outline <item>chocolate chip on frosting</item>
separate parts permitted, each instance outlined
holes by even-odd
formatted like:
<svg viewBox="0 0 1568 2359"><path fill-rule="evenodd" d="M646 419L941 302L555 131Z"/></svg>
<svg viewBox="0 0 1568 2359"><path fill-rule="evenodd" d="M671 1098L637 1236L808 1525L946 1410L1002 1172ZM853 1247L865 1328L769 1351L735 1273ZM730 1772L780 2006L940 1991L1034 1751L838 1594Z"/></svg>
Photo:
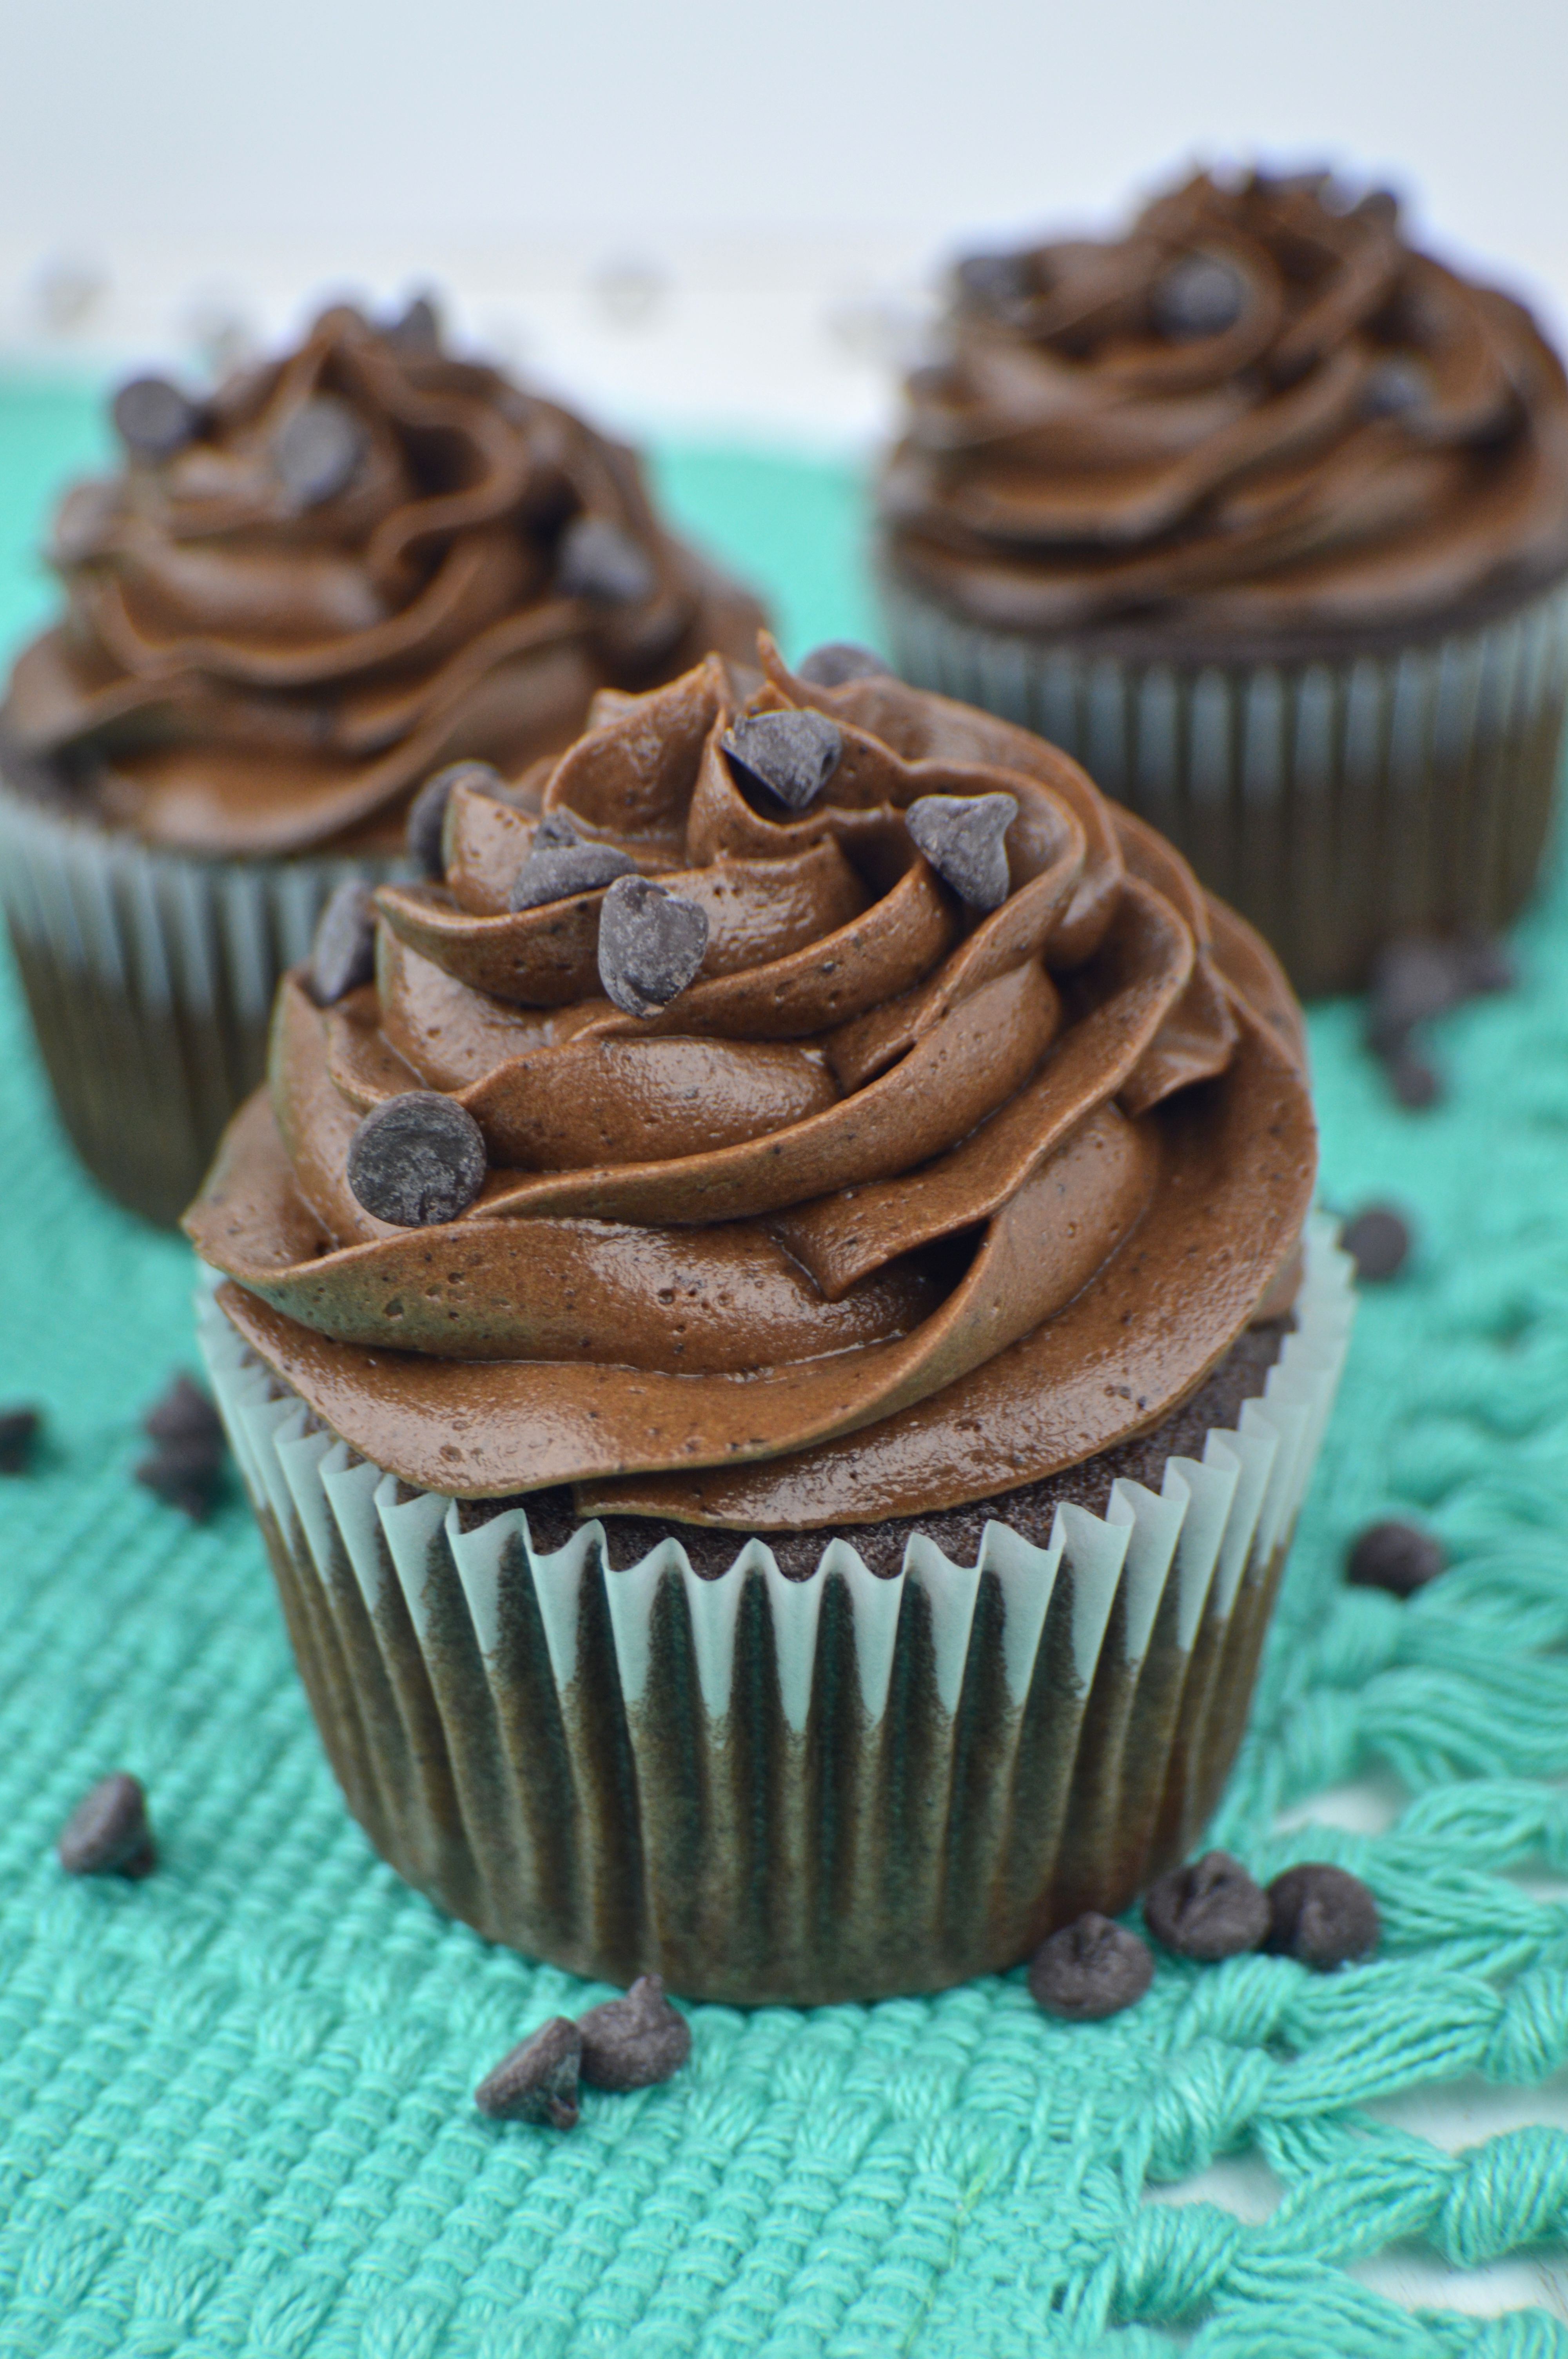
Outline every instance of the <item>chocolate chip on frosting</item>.
<svg viewBox="0 0 1568 2359"><path fill-rule="evenodd" d="M1155 1972L1152 1952L1134 1932L1091 1910L1047 1938L1032 1958L1027 1977L1030 1993L1045 2011L1071 2021L1099 2020L1130 2007L1147 1992Z"/></svg>
<svg viewBox="0 0 1568 2359"><path fill-rule="evenodd" d="M1156 279L1150 292L1150 314L1158 332L1171 341L1189 341L1225 333L1239 321L1246 302L1246 285L1235 265L1217 254L1196 253L1175 259Z"/></svg>
<svg viewBox="0 0 1568 2359"><path fill-rule="evenodd" d="M512 887L508 904L514 911L521 911L608 886L619 877L636 873L636 862L609 844L580 842L539 845L537 830L534 843Z"/></svg>
<svg viewBox="0 0 1568 2359"><path fill-rule="evenodd" d="M442 843L447 805L453 788L460 784L505 799L505 783L492 765L476 759L453 763L434 773L420 788L409 808L406 823L406 842L409 855L425 877L438 880L445 874Z"/></svg>
<svg viewBox="0 0 1568 2359"><path fill-rule="evenodd" d="M347 878L336 887L322 910L314 936L310 965L310 987L319 1006L333 1006L351 992L373 980L375 958L375 910L371 887L361 878Z"/></svg>
<svg viewBox="0 0 1568 2359"><path fill-rule="evenodd" d="M650 1016L667 1005L695 979L706 951L709 931L708 915L700 906L643 876L623 876L611 885L600 911L597 969L605 993L622 1012L640 1016Z"/></svg>
<svg viewBox="0 0 1568 2359"><path fill-rule="evenodd" d="M352 1136L347 1157L347 1179L355 1200L375 1218L406 1229L457 1220L477 1199L486 1180L487 1158L483 1135L473 1116L455 1100L435 1092L417 1091L388 1100L364 1116Z"/></svg>
<svg viewBox="0 0 1568 2359"><path fill-rule="evenodd" d="M654 561L628 531L606 517L584 514L574 520L564 532L559 548L557 581L561 594L609 605L635 605L650 598L658 585Z"/></svg>
<svg viewBox="0 0 1568 2359"><path fill-rule="evenodd" d="M803 811L816 799L836 769L842 754L842 732L828 717L809 709L741 715L725 732L720 742L730 760L793 811Z"/></svg>
<svg viewBox="0 0 1568 2359"><path fill-rule="evenodd" d="M689 2024L667 2001L662 1978L653 1973L636 1979L625 1997L592 2007L579 2019L582 2080L589 2085L620 2093L667 2081L686 2062L692 2043Z"/></svg>
<svg viewBox="0 0 1568 2359"><path fill-rule="evenodd" d="M516 2119L563 2129L574 2127L579 2120L578 2091L581 2042L577 2026L564 2017L550 2018L497 2064L474 2092L477 2107L494 2119Z"/></svg>
<svg viewBox="0 0 1568 2359"><path fill-rule="evenodd" d="M1011 882L1004 837L1018 813L1018 799L1010 793L999 792L974 797L926 796L911 804L904 815L911 837L929 863L967 905L987 911L999 908L1008 896Z"/></svg>
<svg viewBox="0 0 1568 2359"><path fill-rule="evenodd" d="M1239 1861L1227 1852L1217 1850L1157 1879L1143 1898L1144 1921L1163 1945L1180 1956L1211 1962L1257 1948L1269 1930L1270 1908L1264 1894Z"/></svg>
<svg viewBox="0 0 1568 2359"><path fill-rule="evenodd" d="M1382 1589L1399 1597L1409 1597L1443 1571L1446 1560L1441 1542L1430 1532L1400 1519L1386 1519L1364 1529L1351 1548L1346 1576L1351 1585Z"/></svg>
<svg viewBox="0 0 1568 2359"><path fill-rule="evenodd" d="M1362 394L1362 413L1372 419L1415 414L1431 406L1432 386L1429 373L1418 360L1405 355L1392 355L1378 363L1370 372Z"/></svg>
<svg viewBox="0 0 1568 2359"><path fill-rule="evenodd" d="M956 264L954 275L961 295L982 307L1003 310L1027 301L1034 290L1027 258L1022 253L989 252L965 255Z"/></svg>
<svg viewBox="0 0 1568 2359"><path fill-rule="evenodd" d="M892 676L892 668L878 653L857 643L830 640L810 650L796 666L796 677L813 685L833 687L863 679Z"/></svg>
<svg viewBox="0 0 1568 2359"><path fill-rule="evenodd" d="M110 410L116 431L131 456L157 462L172 458L198 436L203 417L200 408L168 379L150 375L131 380L117 390Z"/></svg>
<svg viewBox="0 0 1568 2359"><path fill-rule="evenodd" d="M411 353L438 353L441 345L441 322L438 308L430 294L421 293L412 299L400 315L389 323L384 332L387 342Z"/></svg>
<svg viewBox="0 0 1568 2359"><path fill-rule="evenodd" d="M1282 1873L1266 1888L1271 1919L1264 1947L1273 1953L1288 1955L1317 1971L1327 1972L1367 1957L1377 1948L1382 1929L1374 1895L1359 1878L1328 1863L1303 1863Z"/></svg>
<svg viewBox="0 0 1568 2359"><path fill-rule="evenodd" d="M57 1841L57 1852L61 1865L70 1875L116 1874L130 1879L141 1879L156 1866L156 1848L146 1811L145 1792L139 1781L131 1774L118 1771L101 1779L75 1808Z"/></svg>
<svg viewBox="0 0 1568 2359"><path fill-rule="evenodd" d="M283 420L272 440L271 455L274 470L291 501L305 508L321 505L342 493L356 475L366 453L367 442L363 428L347 404L332 396L316 396Z"/></svg>

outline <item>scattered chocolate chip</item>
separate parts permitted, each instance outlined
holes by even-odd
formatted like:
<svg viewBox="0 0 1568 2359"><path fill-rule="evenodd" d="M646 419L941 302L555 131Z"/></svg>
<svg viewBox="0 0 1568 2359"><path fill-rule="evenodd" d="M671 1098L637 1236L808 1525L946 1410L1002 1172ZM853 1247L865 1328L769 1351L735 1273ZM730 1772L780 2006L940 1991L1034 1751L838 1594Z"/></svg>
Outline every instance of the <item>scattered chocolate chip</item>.
<svg viewBox="0 0 1568 2359"><path fill-rule="evenodd" d="M1381 1938L1379 1916L1373 1894L1358 1878L1335 1865L1323 1863L1303 1863L1276 1877L1266 1889L1271 1918L1265 1946L1271 1952L1288 1955L1318 1971L1329 1971L1370 1955Z"/></svg>
<svg viewBox="0 0 1568 2359"><path fill-rule="evenodd" d="M584 515L574 519L562 534L557 560L557 586L562 595L610 605L638 605L652 597L657 586L657 573L653 560L627 530L606 517Z"/></svg>
<svg viewBox="0 0 1568 2359"><path fill-rule="evenodd" d="M977 253L959 258L953 273L961 296L980 307L1004 311L1028 302L1035 290L1028 257L1023 253Z"/></svg>
<svg viewBox="0 0 1568 2359"><path fill-rule="evenodd" d="M492 764L471 759L447 765L425 781L410 804L405 828L406 843L410 858L427 879L438 880L444 875L442 840L448 801L454 788L460 784L505 799L505 782Z"/></svg>
<svg viewBox="0 0 1568 2359"><path fill-rule="evenodd" d="M536 830L532 849L518 873L510 896L510 908L517 912L600 888L612 883L619 877L636 873L636 862L609 844L579 842L540 847Z"/></svg>
<svg viewBox="0 0 1568 2359"><path fill-rule="evenodd" d="M740 716L724 734L720 743L731 762L793 811L805 810L822 790L842 756L842 732L829 717L810 710L794 710Z"/></svg>
<svg viewBox="0 0 1568 2359"><path fill-rule="evenodd" d="M283 421L272 440L271 453L274 469L291 500L305 508L320 505L344 491L359 470L368 447L364 429L345 403L331 396L316 396Z"/></svg>
<svg viewBox="0 0 1568 2359"><path fill-rule="evenodd" d="M1238 1860L1217 1849L1159 1878L1144 1896L1143 1911L1146 1923L1163 1945L1180 1956L1210 1962L1258 1948L1267 1932L1271 1917L1266 1897Z"/></svg>
<svg viewBox="0 0 1568 2359"><path fill-rule="evenodd" d="M222 1486L223 1459L203 1441L165 1441L156 1451L137 1463L134 1471L136 1483L148 1489L166 1505L176 1508L199 1523L211 1513Z"/></svg>
<svg viewBox="0 0 1568 2359"><path fill-rule="evenodd" d="M1074 2021L1098 2020L1132 2006L1148 1990L1155 1970L1152 1952L1136 1934L1092 1910L1046 1939L1034 1954L1028 1968L1028 1988L1038 2004L1051 2014Z"/></svg>
<svg viewBox="0 0 1568 2359"><path fill-rule="evenodd" d="M1361 397L1362 414L1370 419L1416 414L1430 407L1433 386L1428 370L1418 361L1404 355L1392 355L1376 364L1369 374Z"/></svg>
<svg viewBox="0 0 1568 2359"><path fill-rule="evenodd" d="M1515 979L1511 962L1500 946L1483 936L1471 934L1456 937L1405 936L1385 946L1372 970L1366 1016L1366 1044L1381 1060L1398 1102L1413 1109L1432 1105L1444 1094L1441 1078L1411 1038L1415 1028L1473 996L1510 988Z"/></svg>
<svg viewBox="0 0 1568 2359"><path fill-rule="evenodd" d="M33 1405L18 1404L0 1408L0 1475L22 1474L27 1471L33 1446L41 1429L41 1412Z"/></svg>
<svg viewBox="0 0 1568 2359"><path fill-rule="evenodd" d="M667 2081L686 2061L692 2043L688 2023L667 2001L662 1978L654 1974L638 1977L624 1998L607 2002L588 2011L579 2020L582 2079L590 2086L622 2093Z"/></svg>
<svg viewBox="0 0 1568 2359"><path fill-rule="evenodd" d="M559 2016L547 2020L532 2036L507 2054L483 2080L474 2093L479 2110L497 2119L517 2119L566 2130L575 2126L579 2119L578 2092L581 2043L577 2025Z"/></svg>
<svg viewBox="0 0 1568 2359"><path fill-rule="evenodd" d="M1389 1519L1367 1527L1353 1543L1347 1561L1346 1580L1352 1585L1381 1589L1406 1598L1444 1571L1445 1556L1440 1541L1430 1532L1400 1519Z"/></svg>
<svg viewBox="0 0 1568 2359"><path fill-rule="evenodd" d="M834 687L862 679L892 676L892 668L879 654L856 643L837 641L823 643L808 652L796 667L796 677L813 685Z"/></svg>
<svg viewBox="0 0 1568 2359"><path fill-rule="evenodd" d="M202 410L170 381L150 375L134 379L119 388L113 399L111 415L116 430L131 456L157 462L169 460L196 438L202 422Z"/></svg>
<svg viewBox="0 0 1568 2359"><path fill-rule="evenodd" d="M411 299L401 315L390 322L384 332L386 341L410 353L437 353L440 349L442 338L440 315L437 304L428 294L421 293Z"/></svg>
<svg viewBox="0 0 1568 2359"><path fill-rule="evenodd" d="M1398 1103L1409 1110L1422 1110L1441 1102L1445 1093L1442 1078L1430 1061L1407 1044L1401 1044L1385 1057L1385 1070L1391 1091Z"/></svg>
<svg viewBox="0 0 1568 2359"><path fill-rule="evenodd" d="M1357 1277L1364 1282L1382 1282L1393 1278L1403 1266L1411 1252L1411 1237L1407 1222L1392 1205L1379 1203L1367 1206L1344 1226L1339 1243L1356 1262Z"/></svg>
<svg viewBox="0 0 1568 2359"><path fill-rule="evenodd" d="M140 1419L143 1431L155 1440L174 1444L200 1443L219 1456L227 1447L221 1416L208 1396L183 1372L177 1372L161 1396Z"/></svg>
<svg viewBox="0 0 1568 2359"><path fill-rule="evenodd" d="M73 1875L114 1873L134 1880L146 1876L156 1866L156 1846L146 1814L145 1792L139 1781L128 1773L117 1772L102 1778L75 1808L58 1839L57 1850L61 1867Z"/></svg>
<svg viewBox="0 0 1568 2359"><path fill-rule="evenodd" d="M414 1228L456 1221L478 1199L488 1170L483 1133L468 1109L438 1093L418 1090L387 1100L364 1116L352 1135L347 1156L347 1180L356 1201L373 1217L400 1227Z"/></svg>
<svg viewBox="0 0 1568 2359"><path fill-rule="evenodd" d="M1171 341L1183 342L1221 334L1233 327L1241 317L1246 302L1246 283L1234 265L1217 255L1197 253L1184 255L1170 264L1157 277L1150 295L1150 314L1158 332Z"/></svg>
<svg viewBox="0 0 1568 2359"><path fill-rule="evenodd" d="M904 812L910 836L932 866L968 906L991 911L1006 900L1011 885L1004 837L1018 812L1018 800L1011 793L998 792L974 797L929 796L917 799Z"/></svg>
<svg viewBox="0 0 1568 2359"><path fill-rule="evenodd" d="M674 999L695 979L706 951L709 930L707 914L698 904L685 900L648 878L626 875L611 884L601 907L598 945L598 973L606 994L624 1013L650 1016Z"/></svg>
<svg viewBox="0 0 1568 2359"><path fill-rule="evenodd" d="M350 878L340 883L325 904L315 930L310 964L310 987L319 1005L327 1008L373 978L375 961L375 908L371 888L362 879Z"/></svg>

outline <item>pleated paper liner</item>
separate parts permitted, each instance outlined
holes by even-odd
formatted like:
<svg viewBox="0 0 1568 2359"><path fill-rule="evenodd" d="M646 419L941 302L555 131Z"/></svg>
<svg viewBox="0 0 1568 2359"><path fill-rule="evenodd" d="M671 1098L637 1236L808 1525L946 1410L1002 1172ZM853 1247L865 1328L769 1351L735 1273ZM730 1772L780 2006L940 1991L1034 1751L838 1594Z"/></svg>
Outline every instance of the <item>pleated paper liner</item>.
<svg viewBox="0 0 1568 2359"><path fill-rule="evenodd" d="M556 1553L535 1554L524 1506L478 1519L440 1495L413 1492L337 1440L241 1341L209 1294L200 1321L213 1387L269 1549L298 1664L332 1767L365 1832L398 1874L487 1936L585 1974L621 1984L651 1970L693 1998L805 2004L925 1991L1017 1962L1055 1925L1091 1907L1112 1913L1192 1844L1210 1812L1239 1743L1268 1616L1346 1349L1353 1303L1348 1262L1321 1220L1312 1225L1294 1330L1234 1430L1210 1430L1200 1459L1170 1457L1160 1492L1119 1480L1103 1518L1063 1504L1045 1548L991 1520L974 1566L957 1565L918 1533L894 1578L870 1572L848 1535L830 1538L809 1579L785 1579L763 1539L743 1538L721 1577L699 1578L675 1538L629 1565L618 1560L613 1521L584 1523Z"/></svg>
<svg viewBox="0 0 1568 2359"><path fill-rule="evenodd" d="M173 1225L196 1194L229 1118L264 1077L271 1003L284 970L308 956L319 913L336 885L348 875L391 876L397 864L320 857L285 861L217 861L152 850L127 834L92 826L0 785L0 895L34 1027L62 1121L82 1162L111 1196L159 1224Z"/></svg>
<svg viewBox="0 0 1568 2359"><path fill-rule="evenodd" d="M1379 945L1401 931L1499 930L1530 896L1546 839L1562 750L1568 678L1568 590L1559 588L1489 625L1390 651L1330 661L1227 664L1124 659L969 624L883 572L881 590L892 658L903 678L1022 723L1073 755L1104 791L1127 804L1178 846L1206 884L1267 936L1303 995L1360 987Z"/></svg>

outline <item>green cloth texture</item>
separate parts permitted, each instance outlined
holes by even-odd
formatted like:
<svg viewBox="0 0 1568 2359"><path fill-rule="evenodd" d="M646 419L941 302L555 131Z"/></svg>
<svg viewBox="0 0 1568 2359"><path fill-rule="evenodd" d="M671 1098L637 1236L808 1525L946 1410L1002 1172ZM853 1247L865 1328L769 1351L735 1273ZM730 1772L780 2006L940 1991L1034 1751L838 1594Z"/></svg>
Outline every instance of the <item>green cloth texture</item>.
<svg viewBox="0 0 1568 2359"><path fill-rule="evenodd" d="M1134 2359L1549 2359L1568 2339L1545 2312L1409 2314L1359 2283L1350 2265L1400 2238L1468 2267L1568 2233L1568 2136L1528 2127L1454 2157L1364 2111L1377 2100L1467 2072L1530 2088L1568 2060L1568 1910L1520 1880L1568 1874L1568 939L1566 870L1516 936L1521 989L1460 1010L1437 1027L1450 1097L1420 1115L1395 1108L1360 1047L1357 1006L1326 1004L1311 1019L1328 1203L1399 1200L1419 1228L1413 1264L1364 1300L1342 1394L1286 1582L1247 1744L1213 1832L1264 1878L1301 1857L1336 1860L1370 1882L1387 1933L1377 1961L1328 1977L1259 1956L1205 1969L1165 1960L1146 1999L1108 2024L1065 2027L1033 2006L1020 1972L921 2000L801 2012L694 2006L691 2063L665 2088L587 2097L571 2135L482 2119L470 2093L488 2067L544 2018L611 1995L486 1943L397 1883L346 1814L315 1737L253 1520L236 1485L200 1527L135 1483L139 1418L177 1366L194 1370L189 1252L99 1198L60 1138L7 968L0 993L0 1399L41 1402L49 1426L31 1473L0 1482L0 2354L56 2359L1023 2359L1098 2351ZM774 596L787 653L825 636L875 631L858 558L861 492L847 468L775 455L676 449L657 471L676 512ZM51 603L30 557L49 487L102 443L94 405L67 387L0 387L0 631L12 646ZM162 1861L145 1883L66 1878L52 1840L86 1786L118 1767L146 1780ZM1383 1514L1413 1516L1441 1534L1452 1569L1409 1603L1343 1585L1347 1539ZM1249 2225L1211 2203L1152 2204L1147 2192L1251 2145L1279 2178L1278 2209ZM1280 1812L1368 1770L1397 1781L1403 1801L1385 1833L1273 1829Z"/></svg>

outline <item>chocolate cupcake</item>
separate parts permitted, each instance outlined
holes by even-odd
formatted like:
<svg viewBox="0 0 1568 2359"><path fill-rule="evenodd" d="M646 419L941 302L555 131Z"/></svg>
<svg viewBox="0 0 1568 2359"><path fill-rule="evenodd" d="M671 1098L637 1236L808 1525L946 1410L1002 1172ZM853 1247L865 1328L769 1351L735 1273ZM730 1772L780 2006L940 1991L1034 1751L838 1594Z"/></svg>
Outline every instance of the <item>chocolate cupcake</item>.
<svg viewBox="0 0 1568 2359"><path fill-rule="evenodd" d="M1038 729L1179 846L1201 878L1263 930L1305 993L1357 986L1379 944L1403 930L1496 929L1519 910L1537 873L1560 756L1568 650L1568 392L1562 364L1524 308L1407 244L1394 199L1380 190L1354 201L1327 177L1204 176L1149 206L1121 240L1058 242L958 266L946 359L910 378L907 428L881 484L881 578L892 647L903 674Z"/></svg>
<svg viewBox="0 0 1568 2359"><path fill-rule="evenodd" d="M689 1995L805 2002L926 1989L1012 1962L1087 1907L1112 1913L1191 1844L1236 1751L1268 1614L1347 1338L1346 1258L1306 1222L1315 1157L1295 1006L1268 951L1157 837L1037 737L881 675L791 676L765 642L760 690L713 658L665 690L622 701L508 807L459 785L445 812L443 883L379 889L377 979L324 1007L297 973L279 991L269 1088L239 1114L186 1227L218 1283L201 1319L213 1383L256 1506L321 1734L354 1813L398 1872L492 1938L612 1981L655 1970Z"/></svg>
<svg viewBox="0 0 1568 2359"><path fill-rule="evenodd" d="M442 352L428 304L385 329L341 306L324 313L298 349L197 399L157 378L123 386L113 406L124 459L119 474L67 492L49 554L67 590L67 616L21 654L0 714L0 897L61 1117L84 1161L113 1195L155 1220L174 1223L197 1187L229 1116L263 1076L269 1011L280 973L306 956L324 901L346 876L397 873L409 799L432 771L468 758L514 773L571 742L600 688L641 689L681 673L711 647L750 651L760 616L754 602L670 536L651 509L633 455L491 368Z"/></svg>

